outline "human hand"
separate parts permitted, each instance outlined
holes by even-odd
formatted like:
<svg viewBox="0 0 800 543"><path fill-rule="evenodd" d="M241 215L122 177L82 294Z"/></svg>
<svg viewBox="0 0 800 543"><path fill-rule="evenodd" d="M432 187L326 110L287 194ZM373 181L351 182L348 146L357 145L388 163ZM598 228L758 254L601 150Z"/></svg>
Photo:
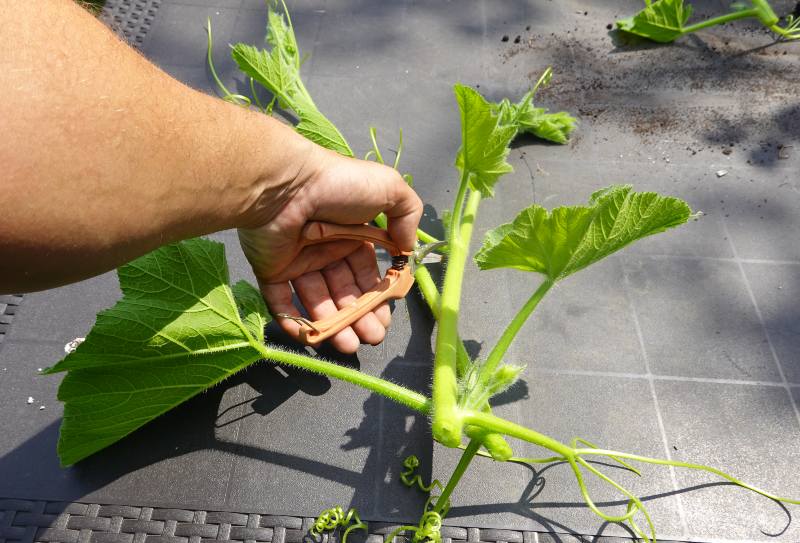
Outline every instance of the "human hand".
<svg viewBox="0 0 800 543"><path fill-rule="evenodd" d="M413 250L416 240L416 229L422 213L422 202L396 170L379 164L345 157L313 144L305 148L303 163L290 185L281 198L283 205L260 220L252 228L239 228L239 238L244 251L253 268L261 290L272 314L283 313L300 317L300 312L292 300L292 285L312 320L324 318L349 305L381 280L373 245L362 241L340 240L305 246L301 241L302 230L310 220L344 224L360 224L370 221L382 211L387 215L389 235L404 250ZM388 305L384 303L330 339L332 345L341 352L354 353L361 342L377 345L383 340L391 318ZM280 324L287 333L297 337L300 324L289 319L280 319Z"/></svg>

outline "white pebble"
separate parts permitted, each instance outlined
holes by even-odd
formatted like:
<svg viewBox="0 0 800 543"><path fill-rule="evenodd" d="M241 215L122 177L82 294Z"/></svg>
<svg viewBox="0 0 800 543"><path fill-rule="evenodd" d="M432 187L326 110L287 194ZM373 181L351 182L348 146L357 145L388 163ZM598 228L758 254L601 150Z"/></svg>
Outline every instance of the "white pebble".
<svg viewBox="0 0 800 543"><path fill-rule="evenodd" d="M45 410L45 406L44 405L40 405L42 406L39 406L39 410Z"/></svg>
<svg viewBox="0 0 800 543"><path fill-rule="evenodd" d="M726 170L718 170L717 172L716 170L716 175L718 178L727 175L728 171Z"/></svg>
<svg viewBox="0 0 800 543"><path fill-rule="evenodd" d="M33 404L35 400L34 399L32 396L29 396L27 400L27 404Z"/></svg>

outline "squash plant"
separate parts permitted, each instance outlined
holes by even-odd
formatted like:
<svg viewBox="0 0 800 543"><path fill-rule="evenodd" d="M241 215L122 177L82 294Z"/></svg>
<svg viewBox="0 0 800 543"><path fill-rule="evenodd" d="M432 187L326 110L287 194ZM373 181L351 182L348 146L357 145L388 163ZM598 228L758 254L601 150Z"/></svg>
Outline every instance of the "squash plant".
<svg viewBox="0 0 800 543"><path fill-rule="evenodd" d="M645 7L638 13L630 17L616 21L617 28L625 32L643 37L656 42L669 43L684 35L703 29L741 19L750 18L756 19L763 25L778 36L776 40L784 40L788 41L800 39L800 19L793 14L786 15L785 26L780 26L780 19L766 0L750 0L749 4L745 2L733 2L729 13L689 25L687 23L693 12L692 4L685 4L683 0L645 0Z"/></svg>
<svg viewBox="0 0 800 543"><path fill-rule="evenodd" d="M400 480L429 494L418 525L398 528L412 532L414 542L441 540L439 529L457 484L476 456L485 456L501 462L545 463L562 462L570 466L586 505L605 522L626 523L642 540L655 541L655 527L641 499L601 470L595 459L605 457L638 474L633 463L647 463L706 471L776 501L799 504L751 486L714 467L607 450L578 437L567 444L492 413L488 400L512 385L525 368L507 363L504 355L521 328L554 285L637 240L681 225L694 216L684 201L650 192L636 192L628 185L607 187L592 194L587 204L548 210L534 203L510 221L488 232L475 258L480 269L512 268L531 273L540 280L485 359L471 359L458 333L463 276L475 219L482 200L492 197L501 177L512 169L506 160L511 142L522 130L558 142L566 141L576 121L567 113L550 113L533 105L536 90L550 80L550 69L520 101L489 102L475 90L459 84L454 89L461 118L461 144L454 161L460 180L451 213L447 213L446 266L441 292L424 264L415 268L416 285L438 323L431 397L354 369L269 345L264 330L271 318L259 291L245 281L230 286L223 245L200 238L167 245L118 269L123 298L114 306L99 313L95 325L81 345L45 373L66 372L57 397L66 404L57 451L63 465L69 466L115 442L184 401L263 358L297 367L360 386L431 418L433 438L446 447L463 447L463 455L448 481L425 484L415 471L419 463L415 457L407 457ZM351 157L354 153L338 129L318 110L300 77L301 57L285 5L283 14L270 9L266 50L239 43L232 48L233 58L250 81L266 87L275 98L265 106L254 98L230 93L210 68L227 101L256 106L268 113L276 107L293 112L297 131L319 144ZM364 526L356 512L335 507L322 513L311 531L316 534L339 527L345 535ZM591 499L589 478L612 486L628 500L624 514L612 514L599 509ZM509 436L537 445L548 452L544 458L517 458L506 440ZM373 132L373 157L383 163ZM435 238L420 231L419 240L430 243ZM385 227L385 217L378 216L375 223Z"/></svg>

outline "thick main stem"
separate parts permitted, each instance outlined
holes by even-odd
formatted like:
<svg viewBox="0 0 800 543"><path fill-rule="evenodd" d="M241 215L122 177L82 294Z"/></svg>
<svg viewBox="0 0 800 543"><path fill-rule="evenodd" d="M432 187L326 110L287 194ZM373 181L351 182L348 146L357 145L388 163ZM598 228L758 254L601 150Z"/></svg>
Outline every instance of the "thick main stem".
<svg viewBox="0 0 800 543"><path fill-rule="evenodd" d="M541 300L555 283L552 279L546 279L537 289L515 316L504 331L497 343L488 356L486 364L483 367L479 376L479 382L485 383L493 373L509 348L515 337L530 315L536 308Z"/></svg>
<svg viewBox="0 0 800 543"><path fill-rule="evenodd" d="M445 487L435 503L433 510L441 515L448 509L449 498L469 466L472 460L478 451L481 445L481 441L473 439L469 443L463 452L461 457L454 471L451 475Z"/></svg>
<svg viewBox="0 0 800 543"><path fill-rule="evenodd" d="M431 275L425 266L419 266L415 272L415 277L418 287L434 316L438 321L440 314L440 295ZM513 452L511 447L501 435L494 433L481 432L480 439L493 458L498 461L506 461L512 456ZM460 337L457 340L457 371L459 377L463 377L470 365L470 358ZM470 427L465 430L470 438L477 439L477 434L470 431ZM488 403L485 407L485 411L491 412Z"/></svg>
<svg viewBox="0 0 800 543"><path fill-rule="evenodd" d="M463 426L458 406L457 363L458 319L463 276L476 213L481 199L480 192L474 191L469 194L463 213L457 206L454 210L450 232L448 264L442 289L439 325L436 344L432 398L434 407L432 430L434 438L445 446L456 447L460 444ZM459 195L466 192L467 176L463 175Z"/></svg>
<svg viewBox="0 0 800 543"><path fill-rule="evenodd" d="M415 277L417 285L424 299L427 303L435 319L439 321L441 313L440 308L441 305L440 294L430 273L425 266L420 265L415 271ZM470 363L470 359L462 340L458 336L457 341L457 372L459 377L465 373Z"/></svg>

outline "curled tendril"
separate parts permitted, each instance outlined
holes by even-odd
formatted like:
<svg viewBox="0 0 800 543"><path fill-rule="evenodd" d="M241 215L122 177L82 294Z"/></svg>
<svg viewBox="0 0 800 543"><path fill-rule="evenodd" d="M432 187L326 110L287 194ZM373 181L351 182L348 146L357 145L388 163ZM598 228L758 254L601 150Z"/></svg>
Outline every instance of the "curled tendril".
<svg viewBox="0 0 800 543"><path fill-rule="evenodd" d="M322 511L315 521L309 532L315 537L319 537L325 532L333 531L338 528L343 529L341 543L346 543L348 535L351 531L359 529L367 530L367 524L362 522L356 510L352 507L345 513L342 507L336 506Z"/></svg>
<svg viewBox="0 0 800 543"><path fill-rule="evenodd" d="M421 517L418 525L403 525L391 532L387 537L387 543L393 543L395 536L402 532L409 531L413 532L412 543L419 543L428 542L433 543L441 543L441 534L442 520L449 510L450 506L449 499L438 511L435 506L438 496L430 494L434 487L442 491L443 487L440 481L435 478L428 486L424 483L421 476L415 473L420 464L419 460L414 454L404 458L403 465L404 469L400 475L401 482L408 487L417 487L422 491L429 494L424 506L424 512Z"/></svg>
<svg viewBox="0 0 800 543"><path fill-rule="evenodd" d="M387 543L393 543L396 536L402 532L409 531L413 532L412 539L412 543L421 543L425 542L434 543L441 543L442 539L441 535L442 519L442 515L436 511L430 510L423 513L418 526L408 525L403 525L392 531L387 537Z"/></svg>
<svg viewBox="0 0 800 543"><path fill-rule="evenodd" d="M422 478L419 474L415 474L416 469L419 467L420 463L419 459L414 455L409 455L403 462L403 467L405 468L400 475L400 479L403 484L409 487L417 486L422 491L428 493L432 491L435 487L442 491L443 486L438 479L434 479L429 485L425 485Z"/></svg>

